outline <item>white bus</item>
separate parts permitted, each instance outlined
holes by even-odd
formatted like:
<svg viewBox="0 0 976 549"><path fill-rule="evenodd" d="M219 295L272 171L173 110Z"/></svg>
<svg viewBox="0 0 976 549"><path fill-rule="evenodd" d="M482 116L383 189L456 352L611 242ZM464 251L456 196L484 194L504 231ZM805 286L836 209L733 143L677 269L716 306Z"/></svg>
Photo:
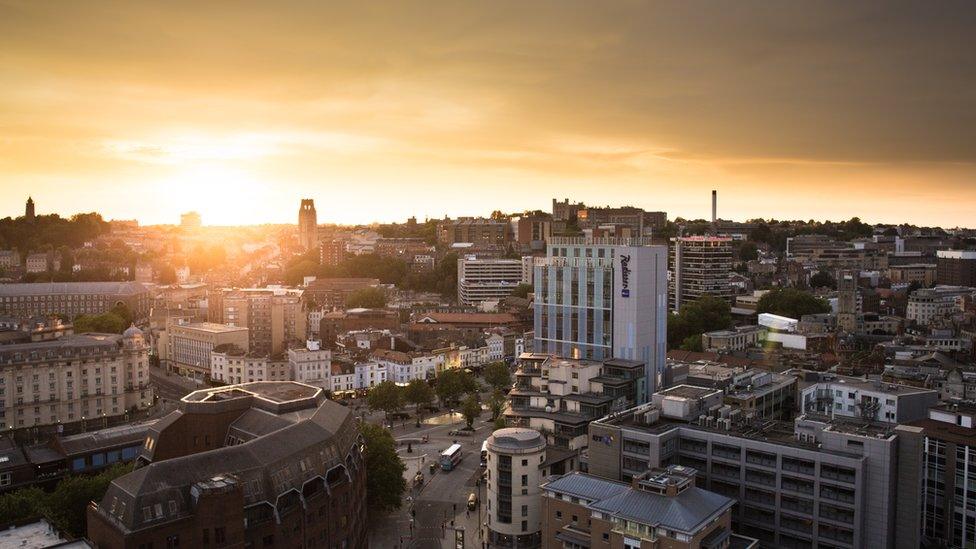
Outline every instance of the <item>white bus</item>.
<svg viewBox="0 0 976 549"><path fill-rule="evenodd" d="M462 457L461 445L456 443L442 452L440 456L440 465L443 471L451 471L461 461Z"/></svg>
<svg viewBox="0 0 976 549"><path fill-rule="evenodd" d="M488 451L487 444L487 440L485 440L482 445L480 455L480 467L487 467L487 455Z"/></svg>

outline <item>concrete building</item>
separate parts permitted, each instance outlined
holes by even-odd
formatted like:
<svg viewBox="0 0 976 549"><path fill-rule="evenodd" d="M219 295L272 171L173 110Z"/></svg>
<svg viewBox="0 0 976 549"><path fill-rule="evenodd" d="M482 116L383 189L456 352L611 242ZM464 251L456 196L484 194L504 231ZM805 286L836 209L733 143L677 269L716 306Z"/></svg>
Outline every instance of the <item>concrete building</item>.
<svg viewBox="0 0 976 549"><path fill-rule="evenodd" d="M220 311L220 322L232 326L244 327L248 329L249 341L248 351L255 355L272 355L284 353L290 344L299 344L305 341L307 333L307 319L302 300L302 291L279 288L250 288L246 289L226 289L219 291L214 304Z"/></svg>
<svg viewBox="0 0 976 549"><path fill-rule="evenodd" d="M726 300L731 305L734 298L729 281L729 276L732 271L732 238L723 236L688 236L671 239L669 262L669 305L672 311L679 311L681 306L706 295L717 297Z"/></svg>
<svg viewBox="0 0 976 549"><path fill-rule="evenodd" d="M123 549L181 547L367 547L365 460L361 452L362 442L352 411L326 398L323 389L293 382L264 382L194 391L179 401L179 408L152 426L139 455L139 468L112 481L103 498L87 508L87 537L99 548Z"/></svg>
<svg viewBox="0 0 976 549"><path fill-rule="evenodd" d="M41 341L0 346L0 429L20 429L122 416L132 409L143 409L153 405L153 391L149 383L148 347L141 331L131 326L122 334L67 334Z"/></svg>
<svg viewBox="0 0 976 549"><path fill-rule="evenodd" d="M334 267L338 265L342 262L346 255L345 242L334 238L323 240L319 245L319 261L321 265Z"/></svg>
<svg viewBox="0 0 976 549"><path fill-rule="evenodd" d="M933 288L924 288L916 290L909 295L906 311L906 319L924 327L934 320L961 309L957 299L961 297L976 294L976 288L955 286L937 286Z"/></svg>
<svg viewBox="0 0 976 549"><path fill-rule="evenodd" d="M318 231L317 216L313 199L302 199L300 205L298 217L299 241L301 247L305 250L309 250L318 249Z"/></svg>
<svg viewBox="0 0 976 549"><path fill-rule="evenodd" d="M152 305L152 299L145 285L134 282L66 282L62 283L34 283L0 284L0 314L17 318L44 317L52 315L60 315L69 321L79 315L95 315L104 313L118 305L125 305L130 312L134 321L141 322L147 319Z"/></svg>
<svg viewBox="0 0 976 549"><path fill-rule="evenodd" d="M928 418L896 427L899 439L898 474L898 489L899 501L896 532L900 547L973 547L976 543L976 428L976 408L970 403L951 403L930 409Z"/></svg>
<svg viewBox="0 0 976 549"><path fill-rule="evenodd" d="M850 423L809 415L801 416L793 422L757 421L721 404L721 392L707 389L694 392L683 386L680 393L665 396L662 405L651 404L608 416L590 424L588 456L589 472L593 475L626 482L646 471L677 464L698 470L700 487L739 501L732 515L733 530L772 547L902 548L895 538L895 527L898 438L890 426L861 421Z"/></svg>
<svg viewBox="0 0 976 549"><path fill-rule="evenodd" d="M471 243L475 249L486 251L491 250L502 251L506 249L509 243L513 242L513 233L511 225L508 221L480 218L473 218L467 217L454 220L446 220L437 224L437 238L439 243L449 247L459 243Z"/></svg>
<svg viewBox="0 0 976 549"><path fill-rule="evenodd" d="M888 276L892 283L899 284L909 284L916 283L924 287L929 287L936 283L937 277L937 264L913 263L900 265L889 265L888 272Z"/></svg>
<svg viewBox="0 0 976 549"><path fill-rule="evenodd" d="M702 336L702 350L707 352L710 351L738 351L757 346L765 340L766 331L765 327L756 325L750 325L746 326L740 326L729 329L703 333Z"/></svg>
<svg viewBox="0 0 976 549"><path fill-rule="evenodd" d="M593 239L554 237L550 243L547 257L536 262L534 277L534 352L577 358L600 360L613 357L641 362L646 365L647 388L650 393L658 386L665 363L666 331L666 247L651 245L649 239Z"/></svg>
<svg viewBox="0 0 976 549"><path fill-rule="evenodd" d="M687 374L684 379L683 384L723 391L723 403L731 406L745 415L753 414L756 418L767 419L789 419L793 417L797 404L797 377L789 373L783 374L754 368L734 367L712 362L687 363Z"/></svg>
<svg viewBox="0 0 976 549"><path fill-rule="evenodd" d="M936 252L937 258L937 269L936 280L939 285L976 287L976 251L950 250L940 250Z"/></svg>
<svg viewBox="0 0 976 549"><path fill-rule="evenodd" d="M678 548L699 549L728 547L732 536L731 517L736 500L695 486L695 469L678 465L648 472L627 484L576 472L569 473L542 484L543 548L588 547L605 547L613 549ZM748 547L752 544L744 543L735 547Z"/></svg>
<svg viewBox="0 0 976 549"><path fill-rule="evenodd" d="M840 417L874 422L895 423L903 423L918 420L926 417L928 408L938 403L938 392L934 390L855 377L813 372L805 372L800 382L800 403L804 412L820 414L834 418Z"/></svg>
<svg viewBox="0 0 976 549"><path fill-rule="evenodd" d="M519 428L506 428L495 431L487 440L487 464L486 473L487 485L485 507L484 533L482 537L490 548L520 548L531 549L541 547L541 531L543 519L541 509L541 491L543 464L546 460L546 442L542 434L533 429Z"/></svg>
<svg viewBox="0 0 976 549"><path fill-rule="evenodd" d="M547 355L523 354L520 358L520 365L515 375L516 382L509 394L511 405L505 414L510 424L533 428L544 431L550 445L575 449L586 446L586 425L594 419L616 410L622 410L646 400L646 387L645 364L623 359L607 359L602 362L582 359L564 359Z"/></svg>
<svg viewBox="0 0 976 549"><path fill-rule="evenodd" d="M840 272L837 281L837 304L836 325L837 329L847 333L855 333L857 329L858 308L857 304L858 292L857 288L858 276L856 272L848 271Z"/></svg>
<svg viewBox="0 0 976 549"><path fill-rule="evenodd" d="M466 305L477 305L487 300L498 300L510 295L519 284L528 282L523 275L523 265L521 260L513 259L493 259L479 258L473 254L457 258L457 287L459 303Z"/></svg>
<svg viewBox="0 0 976 549"><path fill-rule="evenodd" d="M318 278L307 285L303 293L303 300L308 304L314 304L319 307L328 308L345 308L346 299L353 293L359 290L380 285L380 280L373 278Z"/></svg>
<svg viewBox="0 0 976 549"><path fill-rule="evenodd" d="M208 322L170 325L160 336L158 344L161 364L166 368L184 376L201 379L211 373L211 352L216 348L223 345L233 345L247 353L249 349L248 328L238 327Z"/></svg>

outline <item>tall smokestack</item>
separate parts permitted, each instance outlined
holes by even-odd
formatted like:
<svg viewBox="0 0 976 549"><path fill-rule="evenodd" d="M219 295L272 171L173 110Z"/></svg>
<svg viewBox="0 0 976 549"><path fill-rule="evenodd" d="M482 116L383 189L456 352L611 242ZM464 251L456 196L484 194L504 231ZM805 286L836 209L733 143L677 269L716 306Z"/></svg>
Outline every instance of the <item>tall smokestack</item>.
<svg viewBox="0 0 976 549"><path fill-rule="evenodd" d="M717 190L712 190L712 224L714 225L717 221Z"/></svg>

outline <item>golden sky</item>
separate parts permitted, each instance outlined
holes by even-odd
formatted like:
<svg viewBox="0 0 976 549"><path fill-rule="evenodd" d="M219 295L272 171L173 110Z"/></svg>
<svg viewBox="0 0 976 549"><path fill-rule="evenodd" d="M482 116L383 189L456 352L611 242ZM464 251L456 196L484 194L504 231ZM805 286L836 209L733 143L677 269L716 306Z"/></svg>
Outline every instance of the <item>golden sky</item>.
<svg viewBox="0 0 976 549"><path fill-rule="evenodd" d="M314 197L321 222L355 223L549 208L553 196L597 205L630 204L692 218L710 216L709 189L719 189L719 215L725 218L862 218L871 221L976 226L976 12L972 3L729 2L544 1L438 2L14 2L0 1L0 216L20 215L27 195L33 194L39 213L97 211L110 218L137 218L144 223L174 223L182 211L199 210L208 225L295 221L300 197Z"/></svg>

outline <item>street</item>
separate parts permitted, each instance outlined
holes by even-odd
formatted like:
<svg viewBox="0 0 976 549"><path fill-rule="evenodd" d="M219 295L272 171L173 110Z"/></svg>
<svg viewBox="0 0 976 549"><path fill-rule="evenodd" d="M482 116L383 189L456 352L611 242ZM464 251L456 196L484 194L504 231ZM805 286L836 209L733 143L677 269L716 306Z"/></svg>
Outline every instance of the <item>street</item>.
<svg viewBox="0 0 976 549"><path fill-rule="evenodd" d="M428 419L418 430L411 420L407 427L393 429L394 437L401 442L421 440L424 435L430 437L426 443L410 443L412 453L407 453L407 444L400 445L399 454L407 466L405 476L409 484L402 508L385 517L370 517L370 547L387 548L436 549L455 547L455 536L458 529L463 531L465 548L481 547L479 527L485 486L475 484L481 474L480 451L483 442L492 433L492 424L481 419L475 422L476 431L473 436L451 436L448 432L465 426L461 416L445 414ZM463 459L453 471L443 472L438 464L432 476L428 465L437 461L441 452L456 441L462 445ZM475 511L467 512L467 500L470 493L478 494L479 505ZM424 473L424 486L418 489L413 486L413 479L418 470Z"/></svg>

